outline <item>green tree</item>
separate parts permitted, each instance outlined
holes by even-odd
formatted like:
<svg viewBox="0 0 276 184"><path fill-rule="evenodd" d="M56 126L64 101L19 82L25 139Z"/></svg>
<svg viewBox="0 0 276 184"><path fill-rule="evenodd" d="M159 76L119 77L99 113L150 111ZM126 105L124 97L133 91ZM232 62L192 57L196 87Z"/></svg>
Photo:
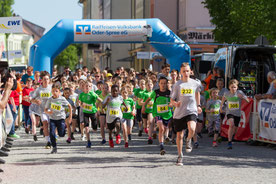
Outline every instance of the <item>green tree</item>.
<svg viewBox="0 0 276 184"><path fill-rule="evenodd" d="M0 17L9 17L13 15L12 7L10 7L14 4L14 0L0 0Z"/></svg>
<svg viewBox="0 0 276 184"><path fill-rule="evenodd" d="M211 17L211 21L216 27L214 31L215 40L219 42L249 44L253 44L256 38L261 35L265 36L273 44L276 40L276 0L260 0L256 1L250 0L206 0L202 2L208 10Z"/></svg>
<svg viewBox="0 0 276 184"><path fill-rule="evenodd" d="M68 66L73 71L78 63L78 58L79 60L78 54L78 50L75 44L71 44L58 55L54 60L54 64L58 66L58 67L62 66L64 67Z"/></svg>

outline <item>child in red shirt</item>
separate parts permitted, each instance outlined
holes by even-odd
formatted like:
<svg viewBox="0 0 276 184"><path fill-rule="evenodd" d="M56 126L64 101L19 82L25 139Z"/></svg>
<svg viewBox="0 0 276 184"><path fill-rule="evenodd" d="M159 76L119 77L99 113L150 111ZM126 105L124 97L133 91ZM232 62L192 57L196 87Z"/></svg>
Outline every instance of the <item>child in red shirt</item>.
<svg viewBox="0 0 276 184"><path fill-rule="evenodd" d="M29 134L30 128L32 124L31 121L29 114L29 106L31 105L30 100L30 95L29 97L30 92L34 91L33 87L32 89L33 80L30 78L28 78L26 82L26 87L23 89L22 94L23 98L22 96L22 107L24 112L25 122L25 131L28 135Z"/></svg>

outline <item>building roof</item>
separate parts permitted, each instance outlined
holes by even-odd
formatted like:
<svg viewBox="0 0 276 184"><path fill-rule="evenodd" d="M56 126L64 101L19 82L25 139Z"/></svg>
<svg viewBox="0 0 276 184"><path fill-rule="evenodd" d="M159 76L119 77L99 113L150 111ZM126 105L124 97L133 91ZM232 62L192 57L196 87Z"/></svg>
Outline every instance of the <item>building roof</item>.
<svg viewBox="0 0 276 184"><path fill-rule="evenodd" d="M42 37L45 30L46 29L33 23L24 19L23 20L23 27L26 26L32 33L32 34L36 34L38 37ZM25 30L23 31L27 34L30 34L30 33Z"/></svg>

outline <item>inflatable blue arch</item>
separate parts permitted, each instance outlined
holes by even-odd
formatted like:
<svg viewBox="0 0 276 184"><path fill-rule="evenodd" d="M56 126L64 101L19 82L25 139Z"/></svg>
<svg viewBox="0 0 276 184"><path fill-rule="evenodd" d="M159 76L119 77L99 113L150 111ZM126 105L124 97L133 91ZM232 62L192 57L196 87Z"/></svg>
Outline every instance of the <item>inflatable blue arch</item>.
<svg viewBox="0 0 276 184"><path fill-rule="evenodd" d="M34 67L34 71L44 71L52 72L54 58L68 46L73 43L141 43L148 42L159 52L166 58L171 66L171 69L180 69L181 64L184 62L190 63L190 47L175 34L162 22L158 19L115 19L109 20L105 19L95 20L84 19L80 20L62 19L46 34L30 48L30 52L29 65Z"/></svg>

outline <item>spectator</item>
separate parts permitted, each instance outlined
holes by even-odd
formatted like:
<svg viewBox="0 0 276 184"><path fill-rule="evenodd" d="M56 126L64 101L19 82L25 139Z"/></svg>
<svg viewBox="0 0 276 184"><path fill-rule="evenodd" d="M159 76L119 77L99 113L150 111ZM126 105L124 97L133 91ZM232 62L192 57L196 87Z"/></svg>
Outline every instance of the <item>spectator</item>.
<svg viewBox="0 0 276 184"><path fill-rule="evenodd" d="M162 73L158 74L158 81L161 76L165 77L169 80L171 80L170 71L170 64L169 64L165 63L167 64L162 65L161 70L162 68Z"/></svg>
<svg viewBox="0 0 276 184"><path fill-rule="evenodd" d="M270 85L270 86L266 94L259 94L255 95L255 98L258 100L268 98L272 98L273 94L275 94L275 90L276 90L274 86L274 81L276 78L276 73L273 71L269 71L271 72L268 72L267 76L267 80Z"/></svg>
<svg viewBox="0 0 276 184"><path fill-rule="evenodd" d="M28 66L27 69L27 73L22 76L22 80L21 80L23 84L26 84L27 78L32 78L30 79L34 80L33 69L33 67L32 66ZM24 85L23 87L25 87Z"/></svg>
<svg viewBox="0 0 276 184"><path fill-rule="evenodd" d="M206 82L206 86L205 90L211 89L211 87L209 86L211 83L211 86L216 87L215 85L216 85L217 74L218 68L216 67L214 67L211 73L211 71L208 72L207 76L204 81Z"/></svg>

